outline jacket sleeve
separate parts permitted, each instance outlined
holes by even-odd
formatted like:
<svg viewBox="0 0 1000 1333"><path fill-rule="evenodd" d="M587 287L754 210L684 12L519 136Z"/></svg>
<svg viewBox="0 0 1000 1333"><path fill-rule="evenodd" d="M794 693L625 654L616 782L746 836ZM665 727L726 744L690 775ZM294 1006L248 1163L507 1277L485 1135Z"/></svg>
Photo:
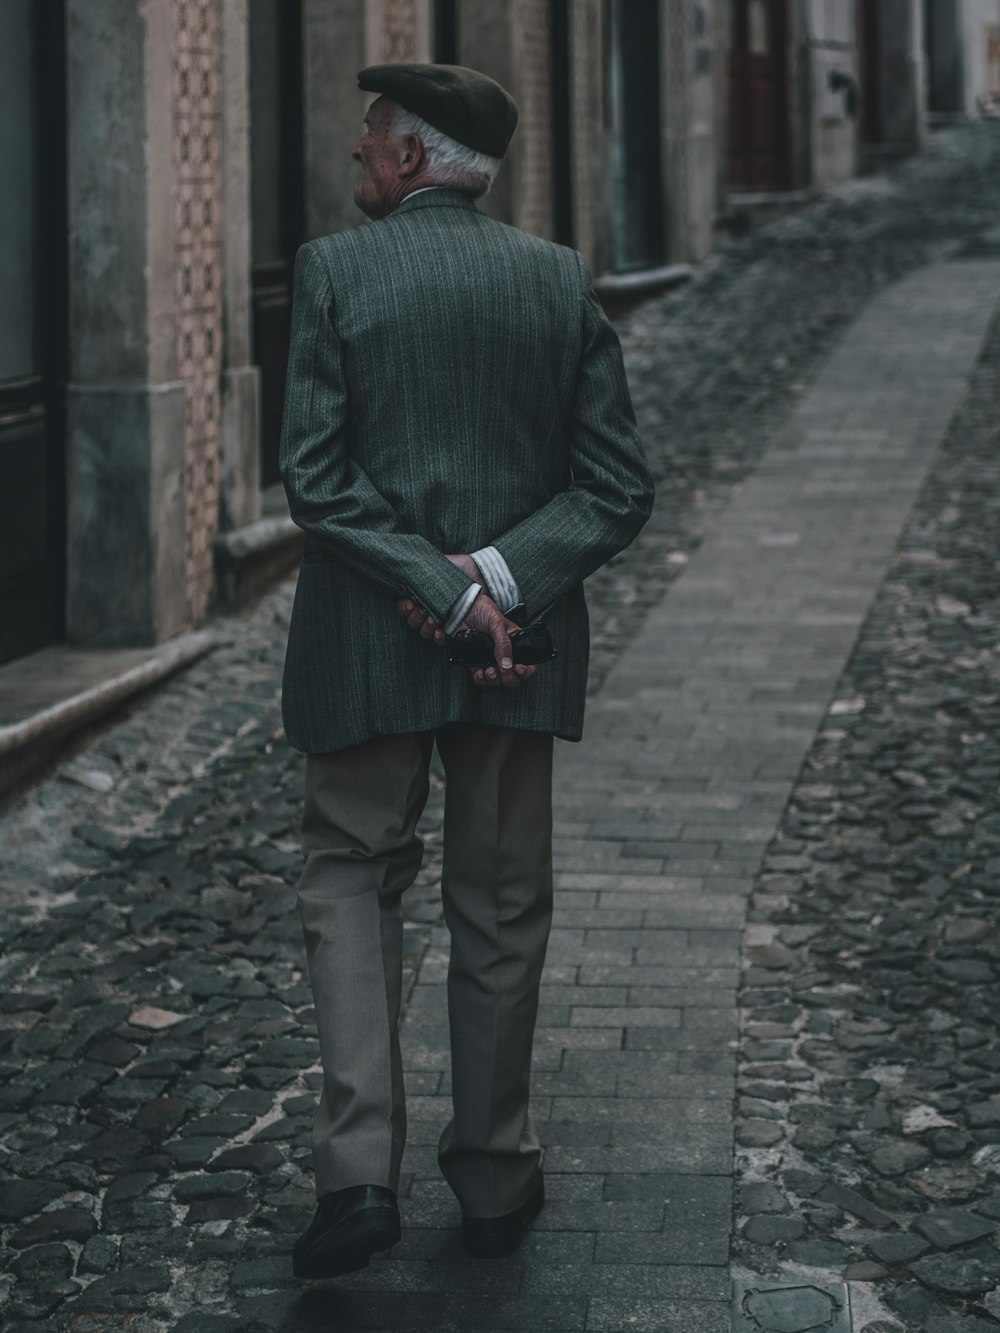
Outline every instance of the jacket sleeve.
<svg viewBox="0 0 1000 1333"><path fill-rule="evenodd" d="M618 337L599 304L584 263L578 259L582 290L582 343L571 417L568 426L571 480L568 487L492 542L510 567L530 617L535 619L577 584L631 542L652 512L653 485L637 430Z"/></svg>
<svg viewBox="0 0 1000 1333"><path fill-rule="evenodd" d="M339 557L394 597L410 595L443 624L458 597L470 586L470 581L422 536L403 529L393 508L351 456L348 445L349 388L345 378L341 344L331 317L333 293L325 263L310 242L300 248L295 261L291 337L279 462L292 518L299 527L330 545Z"/></svg>

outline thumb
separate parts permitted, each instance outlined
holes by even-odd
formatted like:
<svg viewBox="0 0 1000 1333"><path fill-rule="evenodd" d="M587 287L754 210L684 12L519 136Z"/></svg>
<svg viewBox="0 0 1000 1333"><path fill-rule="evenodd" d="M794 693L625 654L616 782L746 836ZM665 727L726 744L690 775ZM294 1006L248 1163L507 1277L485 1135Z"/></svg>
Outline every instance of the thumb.
<svg viewBox="0 0 1000 1333"><path fill-rule="evenodd" d="M511 642L504 618L499 617L491 631L494 644L494 657L501 670L508 671L513 667Z"/></svg>

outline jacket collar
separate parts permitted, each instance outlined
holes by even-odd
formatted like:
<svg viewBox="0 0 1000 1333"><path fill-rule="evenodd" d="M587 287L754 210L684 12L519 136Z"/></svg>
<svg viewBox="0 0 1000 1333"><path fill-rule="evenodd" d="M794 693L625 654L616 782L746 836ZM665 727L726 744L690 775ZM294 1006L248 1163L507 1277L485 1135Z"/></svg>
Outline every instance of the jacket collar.
<svg viewBox="0 0 1000 1333"><path fill-rule="evenodd" d="M394 216L400 213L428 207L444 207L461 208L476 211L476 205L474 199L466 193L445 187L429 187L404 198L389 216Z"/></svg>

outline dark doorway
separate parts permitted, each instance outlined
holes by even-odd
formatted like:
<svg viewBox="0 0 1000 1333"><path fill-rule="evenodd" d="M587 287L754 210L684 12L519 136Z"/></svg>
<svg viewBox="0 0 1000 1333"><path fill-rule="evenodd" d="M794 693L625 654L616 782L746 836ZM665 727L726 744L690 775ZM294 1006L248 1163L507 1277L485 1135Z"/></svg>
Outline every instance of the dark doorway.
<svg viewBox="0 0 1000 1333"><path fill-rule="evenodd" d="M611 135L611 268L618 272L654 267L664 262L665 247L661 156L659 62L659 0L607 0L608 107Z"/></svg>
<svg viewBox="0 0 1000 1333"><path fill-rule="evenodd" d="M958 114L963 110L964 100L961 35L957 0L925 0L924 13L924 32L927 67L927 87L928 109L931 113L946 115Z"/></svg>
<svg viewBox="0 0 1000 1333"><path fill-rule="evenodd" d="M303 186L302 33L300 0L250 0L250 64L252 248L254 358L261 370L261 485L266 487L279 481L279 445L291 320L291 282L295 253L303 239Z"/></svg>
<svg viewBox="0 0 1000 1333"><path fill-rule="evenodd" d="M64 18L61 0L10 0L5 9L4 40L0 45L0 156L4 163L4 188L0 195L0 468L0 662L28 653L64 636L65 581L65 472L63 390L66 374L66 214L65 185Z"/></svg>
<svg viewBox="0 0 1000 1333"><path fill-rule="evenodd" d="M732 0L729 76L729 184L733 190L747 192L775 192L789 188L787 56L787 0Z"/></svg>
<svg viewBox="0 0 1000 1333"><path fill-rule="evenodd" d="M435 0L434 15L434 62L442 64L458 64L458 29L457 0Z"/></svg>

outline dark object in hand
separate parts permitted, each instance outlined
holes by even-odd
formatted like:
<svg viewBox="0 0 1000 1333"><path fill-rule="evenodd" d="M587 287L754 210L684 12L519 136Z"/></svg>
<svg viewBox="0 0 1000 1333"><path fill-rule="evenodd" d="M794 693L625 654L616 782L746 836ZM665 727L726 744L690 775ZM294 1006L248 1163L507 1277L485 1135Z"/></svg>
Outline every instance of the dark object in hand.
<svg viewBox="0 0 1000 1333"><path fill-rule="evenodd" d="M495 666L494 643L491 637L482 631L468 630L460 632L449 641L449 663L472 669ZM512 656L515 665L537 665L550 660L557 655L547 627L542 621L511 634Z"/></svg>

